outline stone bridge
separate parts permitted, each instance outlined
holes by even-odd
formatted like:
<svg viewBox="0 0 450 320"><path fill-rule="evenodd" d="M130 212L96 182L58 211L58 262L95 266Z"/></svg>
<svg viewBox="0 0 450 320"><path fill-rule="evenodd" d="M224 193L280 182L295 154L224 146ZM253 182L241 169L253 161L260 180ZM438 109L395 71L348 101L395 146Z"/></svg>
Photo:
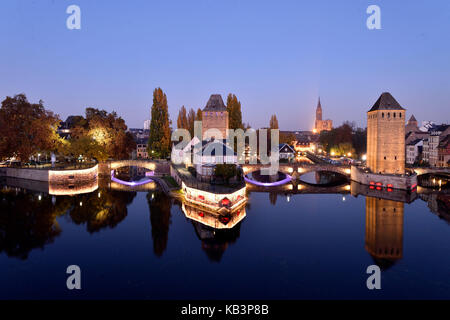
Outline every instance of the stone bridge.
<svg viewBox="0 0 450 320"><path fill-rule="evenodd" d="M289 175L296 179L302 175L306 173L316 171L320 171L333 172L338 173L350 178L351 170L349 165L342 165L320 164L296 163L279 163L279 171ZM263 168L270 168L270 165L256 164L243 164L241 166L245 175L252 172L260 170Z"/></svg>
<svg viewBox="0 0 450 320"><path fill-rule="evenodd" d="M450 176L450 167L431 167L429 168L408 168L411 170L415 172L418 176L426 174L442 174Z"/></svg>
<svg viewBox="0 0 450 320"><path fill-rule="evenodd" d="M163 160L151 160L139 159L137 160L116 160L103 162L99 164L99 174L106 176L111 174L111 170L114 170L123 167L127 167L132 166L145 168L155 172L155 174L170 174L170 162Z"/></svg>

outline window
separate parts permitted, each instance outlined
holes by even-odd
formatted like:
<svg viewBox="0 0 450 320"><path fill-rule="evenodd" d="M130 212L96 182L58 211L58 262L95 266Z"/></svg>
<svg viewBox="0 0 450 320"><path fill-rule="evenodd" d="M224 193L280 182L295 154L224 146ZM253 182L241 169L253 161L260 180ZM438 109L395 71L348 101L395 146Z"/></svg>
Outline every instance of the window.
<svg viewBox="0 0 450 320"><path fill-rule="evenodd" d="M396 161L397 159L396 155L395 157L394 157Z"/></svg>
<svg viewBox="0 0 450 320"><path fill-rule="evenodd" d="M384 156L384 160L386 160L386 156Z"/></svg>
<svg viewBox="0 0 450 320"><path fill-rule="evenodd" d="M390 112L388 112L388 118L390 118Z"/></svg>
<svg viewBox="0 0 450 320"><path fill-rule="evenodd" d="M396 113L394 111L393 117L396 118Z"/></svg>
<svg viewBox="0 0 450 320"><path fill-rule="evenodd" d="M384 113L382 113L382 118L384 118Z"/></svg>
<svg viewBox="0 0 450 320"><path fill-rule="evenodd" d="M402 118L402 113L399 113L399 117Z"/></svg>

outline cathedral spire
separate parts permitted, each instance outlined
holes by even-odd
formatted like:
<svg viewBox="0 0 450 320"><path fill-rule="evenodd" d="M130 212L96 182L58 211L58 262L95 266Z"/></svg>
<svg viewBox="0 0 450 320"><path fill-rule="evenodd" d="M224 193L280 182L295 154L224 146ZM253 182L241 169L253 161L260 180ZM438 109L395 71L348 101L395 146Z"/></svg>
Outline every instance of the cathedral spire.
<svg viewBox="0 0 450 320"><path fill-rule="evenodd" d="M316 110L316 120L322 120L322 109L320 99L320 95L318 101L318 102Z"/></svg>

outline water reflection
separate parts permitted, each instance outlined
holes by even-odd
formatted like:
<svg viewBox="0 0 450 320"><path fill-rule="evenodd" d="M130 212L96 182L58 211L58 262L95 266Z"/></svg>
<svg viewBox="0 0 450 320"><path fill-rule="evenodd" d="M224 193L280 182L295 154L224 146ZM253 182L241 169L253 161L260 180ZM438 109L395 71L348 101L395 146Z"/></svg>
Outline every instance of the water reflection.
<svg viewBox="0 0 450 320"><path fill-rule="evenodd" d="M366 225L365 248L373 258L376 264L382 269L387 269L397 261L402 258L403 248L403 225L404 203L402 202L370 197L366 197Z"/></svg>
<svg viewBox="0 0 450 320"><path fill-rule="evenodd" d="M86 228L89 233L97 232L105 228L115 228L120 222L124 220L128 213L127 206L131 204L136 195L136 192L123 192L111 190L105 190L103 189L98 192L80 195L76 197L70 198L71 205L68 212L71 219L76 225L86 224Z"/></svg>
<svg viewBox="0 0 450 320"><path fill-rule="evenodd" d="M313 185L330 186L334 186L342 184L347 182L347 178L345 176L338 173L325 171L311 171L313 172L308 172L300 176L300 181L304 183Z"/></svg>
<svg viewBox="0 0 450 320"><path fill-rule="evenodd" d="M171 223L171 217L172 199L164 194L163 192L148 192L147 195L147 200L150 212L151 231L153 242L153 251L156 256L161 257L166 249L167 247L168 239L169 227Z"/></svg>
<svg viewBox="0 0 450 320"><path fill-rule="evenodd" d="M3 188L0 192L0 253L5 252L9 257L13 257L25 260L33 249L42 248L46 245L53 242L61 233L61 229L56 219L59 216L63 215L71 204L65 199L58 198L53 204L51 197L40 193L26 192L19 192L18 190L9 188Z"/></svg>

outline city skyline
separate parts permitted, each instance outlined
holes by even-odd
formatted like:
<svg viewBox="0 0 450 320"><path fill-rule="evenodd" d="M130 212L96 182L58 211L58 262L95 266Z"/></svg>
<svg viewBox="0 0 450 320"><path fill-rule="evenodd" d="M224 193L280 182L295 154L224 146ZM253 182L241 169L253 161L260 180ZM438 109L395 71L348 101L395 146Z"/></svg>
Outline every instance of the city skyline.
<svg viewBox="0 0 450 320"><path fill-rule="evenodd" d="M407 118L413 113L417 119L448 123L450 91L446 90L446 75L450 69L450 45L444 41L448 23L445 14L450 4L442 0L428 6L402 1L394 3L378 1L382 16L382 30L368 30L366 26L368 0L358 4L336 3L325 1L316 4L287 2L278 7L263 1L257 3L232 1L225 3L201 1L193 3L148 4L141 2L132 9L121 3L92 4L86 1L78 1L82 14L82 30L68 30L65 26L67 2L43 1L35 4L5 3L0 22L0 34L10 46L0 54L5 61L22 61L21 69L14 63L5 64L4 71L12 76L0 80L0 99L24 92L31 101L43 100L46 106L58 113L63 120L70 114L83 114L86 107L96 107L116 112L125 119L129 127L142 127L142 118L149 119L153 88L160 87L167 93L170 117L174 124L179 108L203 108L210 94L219 93L225 98L228 93L235 93L242 104L243 120L256 128L268 126L270 116L275 113L283 130L312 130L318 96L328 117L336 127L346 120L355 121L358 126L366 127L364 114L383 91L391 92L408 111ZM15 29L14 37L7 31Z"/></svg>

